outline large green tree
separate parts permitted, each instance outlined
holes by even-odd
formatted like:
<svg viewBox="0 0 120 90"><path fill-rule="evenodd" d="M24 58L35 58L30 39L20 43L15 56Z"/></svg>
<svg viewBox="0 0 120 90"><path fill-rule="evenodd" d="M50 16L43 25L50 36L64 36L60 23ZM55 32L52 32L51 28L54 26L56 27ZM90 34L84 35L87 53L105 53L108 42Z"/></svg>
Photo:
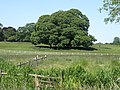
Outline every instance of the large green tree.
<svg viewBox="0 0 120 90"><path fill-rule="evenodd" d="M107 12L108 13L108 17L103 20L107 23L109 22L113 22L118 23L120 22L120 0L103 0L103 7L99 9L101 10L99 11L103 10Z"/></svg>
<svg viewBox="0 0 120 90"><path fill-rule="evenodd" d="M36 24L36 30L32 33L31 40L33 44L41 44L41 43L50 45L52 48L52 46L63 47L76 47L81 46L88 47L93 44L94 40L95 41L97 40L92 36L88 34L89 23L89 19L78 10L76 9L71 9L67 11L59 11L54 13L50 15L44 15L39 18Z"/></svg>

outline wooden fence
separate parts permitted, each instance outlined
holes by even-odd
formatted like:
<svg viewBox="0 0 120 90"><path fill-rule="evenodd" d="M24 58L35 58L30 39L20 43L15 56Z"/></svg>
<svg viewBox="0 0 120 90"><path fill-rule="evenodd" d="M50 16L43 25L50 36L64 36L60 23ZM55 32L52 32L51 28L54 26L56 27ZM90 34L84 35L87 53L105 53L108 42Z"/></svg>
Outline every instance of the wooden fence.
<svg viewBox="0 0 120 90"><path fill-rule="evenodd" d="M17 66L21 66L19 67L24 66L35 66L33 65L38 66L39 62L43 60L46 60L47 58L46 54L44 57L38 57L38 55L34 58L32 59L34 60L27 61L23 63L21 61L18 65L17 63Z"/></svg>
<svg viewBox="0 0 120 90"><path fill-rule="evenodd" d="M62 87L62 83L63 77L62 76L60 77L54 77L41 75L33 74L28 74L28 75L33 77L34 78L35 86L35 90L42 90L40 89L44 90L42 88L46 89L49 88L54 88L56 90L57 88L61 88ZM0 77L2 77L2 75L8 75L8 74L1 71L0 72ZM20 76L23 74L18 74L16 75ZM58 83L58 81L59 81L59 82Z"/></svg>

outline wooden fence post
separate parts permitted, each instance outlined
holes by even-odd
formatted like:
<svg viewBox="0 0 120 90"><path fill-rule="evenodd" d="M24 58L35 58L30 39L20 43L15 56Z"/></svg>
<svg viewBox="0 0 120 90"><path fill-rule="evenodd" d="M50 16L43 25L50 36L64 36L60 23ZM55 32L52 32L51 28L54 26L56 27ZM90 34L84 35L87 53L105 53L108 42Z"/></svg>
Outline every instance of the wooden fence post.
<svg viewBox="0 0 120 90"><path fill-rule="evenodd" d="M35 90L40 90L40 86L39 81L36 73L35 78Z"/></svg>
<svg viewBox="0 0 120 90"><path fill-rule="evenodd" d="M60 90L63 90L63 72L61 72L62 77L61 78L59 77L53 77L40 75L34 74L28 74L28 75L33 77L34 78L35 86L35 90L41 90L42 89L43 90L44 86L45 86L45 90L49 88L47 87L54 88L58 89L56 88L58 87L54 85L57 85L57 83L61 85ZM3 73L1 69L0 72L0 76L5 75L7 75L7 73ZM60 81L62 82L59 83L57 82L55 83L56 80L54 79L62 79ZM19 76L23 74L17 74ZM1 81L0 79L0 83L1 85ZM1 76L0 78L1 80ZM42 80L42 78L43 78L43 79ZM55 81L54 82L54 80L55 80ZM42 87L43 85L43 88ZM56 89L54 89L54 90L55 90Z"/></svg>
<svg viewBox="0 0 120 90"><path fill-rule="evenodd" d="M28 62L29 65L27 66L31 66L31 61Z"/></svg>
<svg viewBox="0 0 120 90"><path fill-rule="evenodd" d="M21 68L21 61L19 65L20 65Z"/></svg>
<svg viewBox="0 0 120 90"><path fill-rule="evenodd" d="M38 67L38 59L36 59L36 64Z"/></svg>
<svg viewBox="0 0 120 90"><path fill-rule="evenodd" d="M61 72L61 89L63 89L63 69Z"/></svg>
<svg viewBox="0 0 120 90"><path fill-rule="evenodd" d="M1 76L2 71L0 68L0 74Z"/></svg>
<svg viewBox="0 0 120 90"><path fill-rule="evenodd" d="M0 70L0 82L1 84L2 76L2 70Z"/></svg>
<svg viewBox="0 0 120 90"><path fill-rule="evenodd" d="M2 75L2 70L0 70L0 78Z"/></svg>

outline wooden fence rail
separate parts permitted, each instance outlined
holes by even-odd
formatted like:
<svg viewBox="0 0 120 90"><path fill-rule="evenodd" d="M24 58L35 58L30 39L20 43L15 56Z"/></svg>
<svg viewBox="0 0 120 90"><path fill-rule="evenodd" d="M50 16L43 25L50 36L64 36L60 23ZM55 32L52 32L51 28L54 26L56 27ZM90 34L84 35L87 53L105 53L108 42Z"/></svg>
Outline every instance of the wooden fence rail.
<svg viewBox="0 0 120 90"><path fill-rule="evenodd" d="M39 61L44 60L48 59L47 58L46 55L43 57L38 57L38 56L34 58L32 59L34 60L27 61L23 63L21 62L18 64L16 65L21 67L22 66L33 66L35 64L37 67L39 63Z"/></svg>
<svg viewBox="0 0 120 90"><path fill-rule="evenodd" d="M58 87L62 87L62 79L63 79L63 77L51 77L51 76L38 75L38 74L28 74L29 76L32 76L34 78L34 82L35 82L35 90L41 90L44 87L44 88L58 88ZM0 77L2 77L2 75L9 75L9 74L5 73L4 72L0 71ZM23 75L23 74L17 74L19 76ZM57 81L57 80L59 80ZM58 81L60 81L58 82Z"/></svg>

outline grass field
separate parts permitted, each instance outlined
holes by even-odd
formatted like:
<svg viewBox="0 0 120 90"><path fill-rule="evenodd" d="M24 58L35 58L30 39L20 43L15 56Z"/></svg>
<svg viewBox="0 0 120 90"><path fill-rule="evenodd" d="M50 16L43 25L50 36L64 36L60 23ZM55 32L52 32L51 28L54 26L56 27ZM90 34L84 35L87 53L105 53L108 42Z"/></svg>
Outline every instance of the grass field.
<svg viewBox="0 0 120 90"><path fill-rule="evenodd" d="M50 75L58 75L59 68L60 69L64 70L64 79L65 90L109 90L120 90L119 85L120 83L116 83L115 80L120 77L120 46L118 45L107 45L109 44L99 45L97 44L92 46L92 47L97 49L95 50L81 50L77 49L63 50L57 50L46 48L42 48L36 47L30 43L24 43L18 42L20 43L14 42L16 43L4 42L0 42L0 59L2 59L15 65L15 66L20 63L28 61L33 61L33 58L38 55L40 57L44 57L44 55L47 55L47 59L45 60L39 61L39 62L38 66L35 66L31 67L34 71L35 72L39 74L43 74L47 71L53 73ZM51 71L51 69L55 69L55 71ZM78 78L80 78L80 82L79 80ZM76 88L81 87L78 89ZM88 88L90 89L85 89Z"/></svg>
<svg viewBox="0 0 120 90"><path fill-rule="evenodd" d="M47 60L41 61L37 67L38 68L42 68L59 67L57 68L61 67L63 68L67 66L68 67L72 65L80 64L85 62L86 60L87 62L87 63L93 66L97 65L94 63L98 63L99 62L101 67L101 64L108 63L112 61L113 60L118 60L119 62L120 56L120 46L110 45L94 45L91 47L98 49L96 50L91 51L74 49L68 50L57 50L45 48L42 48L36 47L30 43L14 42L15 43L5 42L0 42L0 58L4 58L6 60L13 62L15 64L16 64L20 62L31 61L35 56L39 55L39 57L46 55L47 55ZM87 66L89 66L88 64Z"/></svg>

